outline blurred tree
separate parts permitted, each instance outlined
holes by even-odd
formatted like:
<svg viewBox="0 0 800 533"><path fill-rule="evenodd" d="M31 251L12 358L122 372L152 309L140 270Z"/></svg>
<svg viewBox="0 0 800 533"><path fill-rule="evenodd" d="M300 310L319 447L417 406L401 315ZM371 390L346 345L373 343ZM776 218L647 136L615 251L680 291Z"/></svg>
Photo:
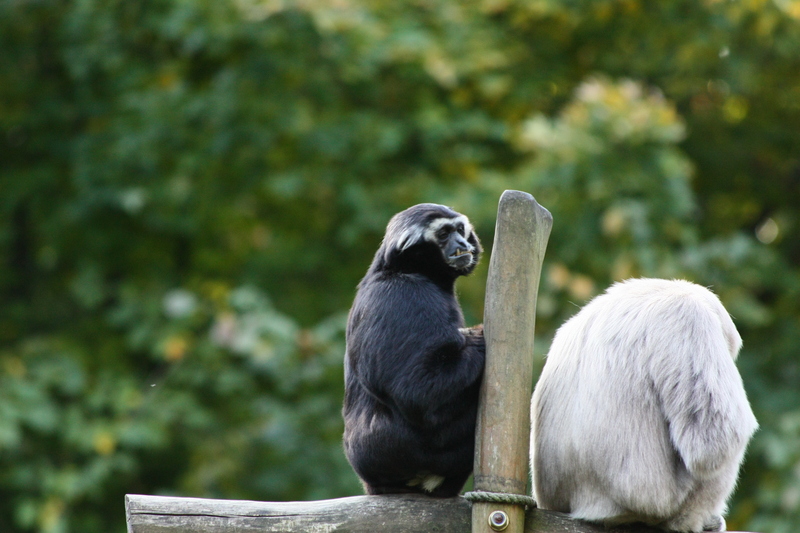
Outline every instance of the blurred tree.
<svg viewBox="0 0 800 533"><path fill-rule="evenodd" d="M75 2L15 0L0 3L0 416L0 531L123 531L122 494L136 492L281 500L333 497L360 491L340 449L344 313L392 214L420 200L447 203L470 215L489 250L497 200L506 187L531 191L555 216L539 303L537 352L544 353L555 328L581 304L615 280L634 275L684 277L712 286L735 317L746 343L739 363L762 426L750 453L729 520L730 527L787 533L800 526L800 365L800 240L796 236L800 219L800 3L790 0L643 2L639 0L485 0L478 2L291 0ZM481 321L484 277L479 273L458 286L469 322Z"/></svg>

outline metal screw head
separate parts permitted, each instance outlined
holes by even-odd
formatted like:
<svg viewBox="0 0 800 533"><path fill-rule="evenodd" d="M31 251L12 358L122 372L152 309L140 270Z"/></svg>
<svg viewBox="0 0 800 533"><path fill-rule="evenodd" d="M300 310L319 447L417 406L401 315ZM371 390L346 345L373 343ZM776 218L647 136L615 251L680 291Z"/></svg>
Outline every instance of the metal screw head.
<svg viewBox="0 0 800 533"><path fill-rule="evenodd" d="M489 524L491 528L495 531L502 531L506 529L509 524L509 520L508 516L505 512L500 510L496 510L489 514Z"/></svg>

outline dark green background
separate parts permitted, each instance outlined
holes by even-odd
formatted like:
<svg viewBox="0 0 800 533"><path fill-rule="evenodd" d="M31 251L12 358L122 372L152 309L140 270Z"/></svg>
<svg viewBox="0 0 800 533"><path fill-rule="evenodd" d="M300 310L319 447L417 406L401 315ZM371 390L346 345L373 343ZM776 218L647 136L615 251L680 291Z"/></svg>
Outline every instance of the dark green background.
<svg viewBox="0 0 800 533"><path fill-rule="evenodd" d="M712 288L731 312L745 342L738 365L762 427L750 448L729 518L729 528L779 533L800 529L800 2L793 0L678 1L600 0L367 1L363 0L2 0L0 4L0 530L4 532L124 532L123 495L128 492L271 500L319 499L360 493L360 487L340 451L343 329L351 299L392 214L419 201L443 202L469 215L490 251L497 201L504 188L529 191L553 213L555 222L545 262L537 320L537 359L540 363L556 327L614 280L637 275L687 278ZM481 321L487 260L458 286L469 322Z"/></svg>

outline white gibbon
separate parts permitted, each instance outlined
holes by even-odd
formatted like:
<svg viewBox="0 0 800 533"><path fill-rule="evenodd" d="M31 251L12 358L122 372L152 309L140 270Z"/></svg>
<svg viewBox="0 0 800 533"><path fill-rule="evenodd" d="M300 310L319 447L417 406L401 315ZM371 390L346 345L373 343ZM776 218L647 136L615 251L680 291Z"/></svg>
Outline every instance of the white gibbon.
<svg viewBox="0 0 800 533"><path fill-rule="evenodd" d="M747 399L735 362L743 341L719 299L707 289L684 280L636 279L615 284L590 302L557 331L532 398L531 460L534 495L540 508L569 513L573 518L613 525L639 521L669 531L724 531L726 502L734 487L747 444L758 425Z"/></svg>

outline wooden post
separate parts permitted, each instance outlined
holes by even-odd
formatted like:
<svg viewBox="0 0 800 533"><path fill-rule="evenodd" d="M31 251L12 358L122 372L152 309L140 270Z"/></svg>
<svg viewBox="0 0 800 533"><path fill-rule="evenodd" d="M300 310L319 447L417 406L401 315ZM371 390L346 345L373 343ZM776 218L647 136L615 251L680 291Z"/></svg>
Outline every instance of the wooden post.
<svg viewBox="0 0 800 533"><path fill-rule="evenodd" d="M537 295L543 257L552 225L552 215L529 194L518 191L505 191L500 200L487 282L484 318L484 332L486 340L486 361L477 420L474 477L474 491L527 495L530 421L529 417L532 386L534 328ZM472 509L472 533L493 533L499 529L490 527L489 517L498 511L506 513L507 524L504 530L508 533L523 533L525 510L521 505L474 502Z"/></svg>

